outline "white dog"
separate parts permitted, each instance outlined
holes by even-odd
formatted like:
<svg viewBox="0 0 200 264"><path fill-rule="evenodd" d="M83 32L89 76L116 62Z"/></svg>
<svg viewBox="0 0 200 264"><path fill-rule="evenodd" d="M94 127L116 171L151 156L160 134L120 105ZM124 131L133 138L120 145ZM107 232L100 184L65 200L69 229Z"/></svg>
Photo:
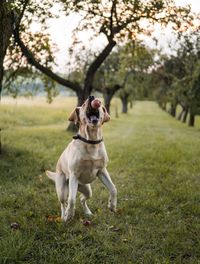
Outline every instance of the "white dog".
<svg viewBox="0 0 200 264"><path fill-rule="evenodd" d="M86 215L93 215L87 205L86 200L92 196L92 192L90 184L93 181L97 178L99 178L103 184L107 187L110 193L108 206L111 211L115 211L117 202L117 191L115 186L112 181L106 168L108 162L108 158L102 136L102 124L110 120L110 117L105 108L101 106L101 102L93 96L90 96L81 107L77 107L71 114L68 120L79 124L79 132L64 151L58 160L55 172L46 171L47 176L55 182L56 190L58 198L61 204L61 217L65 222L73 218L75 211L75 206L77 191L81 192L80 200Z"/></svg>

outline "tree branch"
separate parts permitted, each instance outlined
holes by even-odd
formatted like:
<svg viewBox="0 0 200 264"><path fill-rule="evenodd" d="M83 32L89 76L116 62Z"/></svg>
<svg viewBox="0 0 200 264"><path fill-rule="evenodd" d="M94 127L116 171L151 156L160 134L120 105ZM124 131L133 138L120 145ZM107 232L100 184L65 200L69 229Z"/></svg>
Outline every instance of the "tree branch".
<svg viewBox="0 0 200 264"><path fill-rule="evenodd" d="M20 14L17 22L19 28L22 19L27 6L29 4L29 0L25 0L22 10Z"/></svg>
<svg viewBox="0 0 200 264"><path fill-rule="evenodd" d="M103 50L96 58L92 63L88 69L84 83L84 91L89 94L92 90L92 85L94 77L94 76L96 72L103 62L107 57L109 55L113 48L116 44L117 43L113 40L111 40Z"/></svg>
<svg viewBox="0 0 200 264"><path fill-rule="evenodd" d="M110 18L110 37L113 38L113 18L114 12L116 9L116 0L113 0L112 3L111 11Z"/></svg>
<svg viewBox="0 0 200 264"><path fill-rule="evenodd" d="M51 70L49 68L45 67L36 60L33 54L26 46L21 39L19 33L19 27L14 24L13 31L14 39L21 49L21 50L23 54L27 59L29 63L35 67L43 73L60 84L64 86L69 88L77 93L81 88L78 84L65 79L56 74ZM15 24L15 21L14 22Z"/></svg>

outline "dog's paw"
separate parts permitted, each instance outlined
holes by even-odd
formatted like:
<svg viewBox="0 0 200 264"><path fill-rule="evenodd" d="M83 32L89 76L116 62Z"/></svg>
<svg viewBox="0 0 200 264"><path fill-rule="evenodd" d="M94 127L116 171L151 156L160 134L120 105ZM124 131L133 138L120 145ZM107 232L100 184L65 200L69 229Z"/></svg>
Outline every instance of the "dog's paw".
<svg viewBox="0 0 200 264"><path fill-rule="evenodd" d="M116 212L116 205L114 204L109 203L108 206L109 210L112 212Z"/></svg>
<svg viewBox="0 0 200 264"><path fill-rule="evenodd" d="M116 211L116 207L108 207L110 211L115 213Z"/></svg>
<svg viewBox="0 0 200 264"><path fill-rule="evenodd" d="M68 212L70 211L66 212L63 218L64 222L69 222L73 219L74 215L74 212Z"/></svg>
<svg viewBox="0 0 200 264"><path fill-rule="evenodd" d="M93 215L93 213L89 210L90 211L85 211L84 214L86 217L92 217Z"/></svg>
<svg viewBox="0 0 200 264"><path fill-rule="evenodd" d="M117 200L115 199L109 198L108 203L108 207L110 211L115 212L116 212L117 202Z"/></svg>
<svg viewBox="0 0 200 264"><path fill-rule="evenodd" d="M73 217L74 216L69 215L65 215L63 219L64 222L68 222L72 221Z"/></svg>

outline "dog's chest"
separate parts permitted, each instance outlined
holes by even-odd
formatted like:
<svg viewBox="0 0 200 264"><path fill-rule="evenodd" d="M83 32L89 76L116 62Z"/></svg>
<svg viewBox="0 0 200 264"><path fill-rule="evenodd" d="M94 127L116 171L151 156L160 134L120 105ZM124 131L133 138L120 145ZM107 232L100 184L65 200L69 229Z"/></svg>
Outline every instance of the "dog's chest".
<svg viewBox="0 0 200 264"><path fill-rule="evenodd" d="M97 175L98 171L104 168L105 166L105 160L104 158L94 159L87 159L87 156L80 161L78 168L79 166L79 176L78 178L80 183L85 184L90 183L95 180Z"/></svg>
<svg viewBox="0 0 200 264"><path fill-rule="evenodd" d="M108 162L108 158L105 147L103 143L102 142L100 146L97 146L84 145L76 144L79 142L75 142L75 146L73 155L71 155L69 160L68 161L69 170L73 172L76 176L80 184L86 184L90 183L96 179L98 173L100 169L101 170L106 166ZM68 156L69 158L69 155L65 155Z"/></svg>

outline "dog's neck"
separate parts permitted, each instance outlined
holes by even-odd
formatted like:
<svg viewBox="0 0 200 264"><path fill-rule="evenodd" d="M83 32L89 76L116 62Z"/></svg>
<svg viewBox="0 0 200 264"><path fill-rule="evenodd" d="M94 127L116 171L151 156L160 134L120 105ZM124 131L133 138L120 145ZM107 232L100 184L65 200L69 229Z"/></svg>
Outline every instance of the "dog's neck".
<svg viewBox="0 0 200 264"><path fill-rule="evenodd" d="M95 127L93 128L86 125L87 126L80 126L79 131L80 136L82 136L82 137L87 139L88 140L96 141L97 140L101 140L102 138L102 131L101 127Z"/></svg>

